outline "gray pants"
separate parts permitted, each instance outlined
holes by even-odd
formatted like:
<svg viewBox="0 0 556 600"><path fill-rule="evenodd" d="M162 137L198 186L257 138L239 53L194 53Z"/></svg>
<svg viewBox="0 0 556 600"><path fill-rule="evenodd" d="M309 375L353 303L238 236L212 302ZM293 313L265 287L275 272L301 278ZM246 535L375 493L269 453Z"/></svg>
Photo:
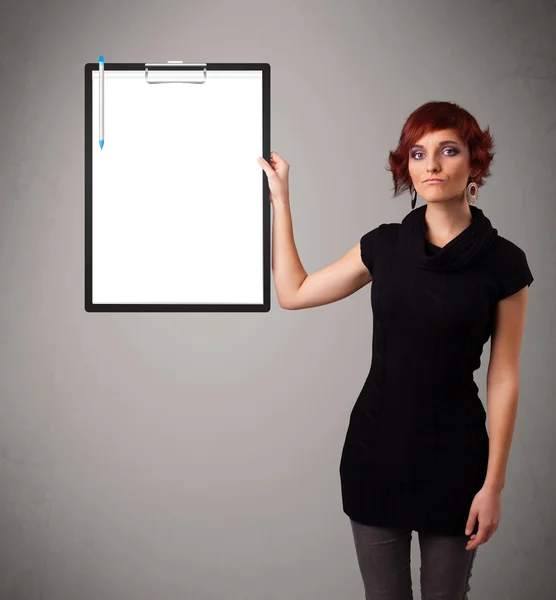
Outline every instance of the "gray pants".
<svg viewBox="0 0 556 600"><path fill-rule="evenodd" d="M350 520L352 528L358 562L365 589L365 600L413 600L410 561L412 530L399 528L387 528L360 524ZM474 560L477 550L465 550L470 536L449 536L418 532L421 557L420 578L421 600L468 600L469 581Z"/></svg>

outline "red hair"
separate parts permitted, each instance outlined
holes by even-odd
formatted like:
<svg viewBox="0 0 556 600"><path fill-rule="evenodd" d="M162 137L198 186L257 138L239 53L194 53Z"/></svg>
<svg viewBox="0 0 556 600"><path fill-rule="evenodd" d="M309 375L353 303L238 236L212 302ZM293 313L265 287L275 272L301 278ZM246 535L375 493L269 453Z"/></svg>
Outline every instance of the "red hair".
<svg viewBox="0 0 556 600"><path fill-rule="evenodd" d="M402 129L397 148L389 153L389 165L385 168L392 173L394 184L394 197L408 189L413 193L413 186L408 167L410 148L423 136L431 132L446 129L455 129L463 141L467 143L470 156L470 166L472 171L478 171L477 175L473 178L479 188L484 184L484 178L490 175L489 167L494 157L493 148L493 140L488 127L483 131L479 126L475 118L467 111L455 103L440 101L432 101L424 104L411 113Z"/></svg>

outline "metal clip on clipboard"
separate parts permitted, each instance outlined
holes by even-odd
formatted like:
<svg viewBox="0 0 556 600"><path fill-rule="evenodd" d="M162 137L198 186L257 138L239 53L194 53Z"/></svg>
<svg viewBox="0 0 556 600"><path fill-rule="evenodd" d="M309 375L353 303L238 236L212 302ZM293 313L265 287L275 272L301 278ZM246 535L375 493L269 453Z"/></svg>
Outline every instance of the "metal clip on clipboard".
<svg viewBox="0 0 556 600"><path fill-rule="evenodd" d="M206 71L207 63L183 63L183 61L169 61L166 63L145 63L145 81L150 84L165 83L186 83L201 84L206 83L207 76ZM200 69L202 67L204 76L202 81L188 79L184 79L183 72L186 71L196 71ZM153 73L160 70L167 71L176 71L176 76L168 79L153 78ZM151 73L151 78L149 81L149 73ZM148 72L150 68L152 72Z"/></svg>

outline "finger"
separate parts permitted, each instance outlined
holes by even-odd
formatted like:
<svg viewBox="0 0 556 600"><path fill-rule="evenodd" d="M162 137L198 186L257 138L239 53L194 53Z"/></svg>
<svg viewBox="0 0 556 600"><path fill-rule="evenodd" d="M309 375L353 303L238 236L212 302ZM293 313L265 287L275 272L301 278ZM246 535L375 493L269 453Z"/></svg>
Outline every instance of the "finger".
<svg viewBox="0 0 556 600"><path fill-rule="evenodd" d="M485 542L485 538L488 530L487 530L479 525L479 530L476 539L471 542L470 543L470 548L475 548L484 543Z"/></svg>
<svg viewBox="0 0 556 600"><path fill-rule="evenodd" d="M273 151L272 151L270 155L271 161L272 163L284 168L289 168L289 166L287 162L277 153Z"/></svg>
<svg viewBox="0 0 556 600"><path fill-rule="evenodd" d="M470 512L470 514L468 520L466 524L465 533L466 535L470 535L474 528L475 528L477 513L475 512Z"/></svg>
<svg viewBox="0 0 556 600"><path fill-rule="evenodd" d="M474 540L468 542L466 548L468 550L472 550L476 548L479 545L476 540Z"/></svg>
<svg viewBox="0 0 556 600"><path fill-rule="evenodd" d="M489 529L485 542L488 542L492 537L496 530L496 529L497 528L493 527Z"/></svg>

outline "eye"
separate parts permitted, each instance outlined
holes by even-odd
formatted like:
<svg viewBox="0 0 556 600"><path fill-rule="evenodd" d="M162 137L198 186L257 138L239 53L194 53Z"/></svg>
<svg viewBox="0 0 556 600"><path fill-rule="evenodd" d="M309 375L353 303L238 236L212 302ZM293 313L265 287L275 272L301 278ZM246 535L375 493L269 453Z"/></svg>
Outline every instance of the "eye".
<svg viewBox="0 0 556 600"><path fill-rule="evenodd" d="M458 152L455 148L451 147L448 147L444 150L449 150L453 152L455 154L450 154L450 156L454 156L459 153Z"/></svg>
<svg viewBox="0 0 556 600"><path fill-rule="evenodd" d="M452 152L452 154L448 154L448 156L454 156L458 154L459 152L458 150L452 147L445 147L444 151L448 150ZM416 151L411 154L412 158L419 160L417 157L418 154L424 154L420 151Z"/></svg>

